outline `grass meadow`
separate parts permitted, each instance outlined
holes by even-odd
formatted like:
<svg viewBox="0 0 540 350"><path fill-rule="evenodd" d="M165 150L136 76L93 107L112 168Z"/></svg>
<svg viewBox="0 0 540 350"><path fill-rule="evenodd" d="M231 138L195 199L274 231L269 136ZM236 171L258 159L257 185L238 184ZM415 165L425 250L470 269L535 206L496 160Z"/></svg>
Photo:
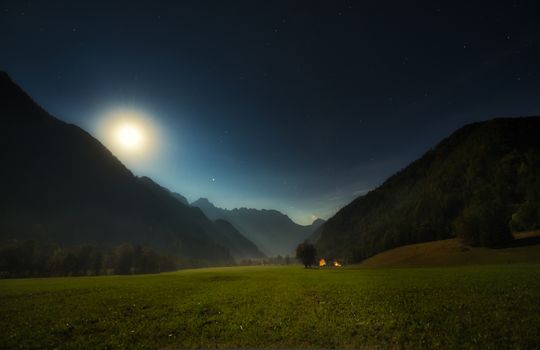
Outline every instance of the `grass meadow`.
<svg viewBox="0 0 540 350"><path fill-rule="evenodd" d="M8 280L0 280L0 348L87 348L98 349L121 348L452 348L540 348L540 264L513 264L432 268L385 268L381 269L353 268L305 269L298 266L244 267L198 269L155 275L53 278Z"/></svg>

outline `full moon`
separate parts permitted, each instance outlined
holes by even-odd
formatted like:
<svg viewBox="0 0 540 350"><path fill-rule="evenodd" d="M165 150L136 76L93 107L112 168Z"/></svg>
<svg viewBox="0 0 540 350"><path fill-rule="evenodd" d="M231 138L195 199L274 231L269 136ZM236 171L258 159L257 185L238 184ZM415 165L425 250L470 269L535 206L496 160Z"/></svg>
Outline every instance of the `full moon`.
<svg viewBox="0 0 540 350"><path fill-rule="evenodd" d="M135 150L139 149L143 146L144 140L144 136L142 131L140 127L134 124L121 124L118 128L115 134L116 138L119 145L127 150Z"/></svg>
<svg viewBox="0 0 540 350"><path fill-rule="evenodd" d="M138 109L130 108L115 108L103 113L99 126L101 139L104 143L112 152L123 160L131 160L131 161L147 159L155 154L157 146L157 142L160 138L157 131L157 127L154 119L149 114Z"/></svg>

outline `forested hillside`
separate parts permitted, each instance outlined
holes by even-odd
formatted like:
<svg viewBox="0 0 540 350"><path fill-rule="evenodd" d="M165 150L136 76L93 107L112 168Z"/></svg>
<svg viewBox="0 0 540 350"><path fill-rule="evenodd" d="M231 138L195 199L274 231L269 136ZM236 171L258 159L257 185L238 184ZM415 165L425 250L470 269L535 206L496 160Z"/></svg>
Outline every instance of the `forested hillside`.
<svg viewBox="0 0 540 350"><path fill-rule="evenodd" d="M420 158L388 179L380 187L353 201L325 223L318 234L317 246L321 255L344 258L350 261L358 261L382 251L402 245L454 237L460 237L472 245L493 246L503 245L512 240L511 232L540 228L540 117L526 117L525 118L497 119L468 125L458 130Z"/></svg>

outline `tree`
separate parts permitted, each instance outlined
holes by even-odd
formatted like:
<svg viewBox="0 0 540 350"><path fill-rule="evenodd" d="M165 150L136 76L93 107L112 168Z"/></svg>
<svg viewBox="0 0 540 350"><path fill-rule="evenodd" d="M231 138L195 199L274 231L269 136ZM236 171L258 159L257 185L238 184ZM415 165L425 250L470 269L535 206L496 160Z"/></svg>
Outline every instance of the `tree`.
<svg viewBox="0 0 540 350"><path fill-rule="evenodd" d="M113 252L113 266L115 274L128 274L132 273L132 267L135 253L135 249L132 244L125 243L116 247Z"/></svg>
<svg viewBox="0 0 540 350"><path fill-rule="evenodd" d="M307 268L311 266L316 264L316 250L313 244L309 243L308 241L304 241L304 242L298 245L296 249L296 258Z"/></svg>
<svg viewBox="0 0 540 350"><path fill-rule="evenodd" d="M510 242L513 238L510 231L508 221L508 217L500 201L495 200L483 203L474 202L467 206L461 215L454 221L454 227L458 236L462 238L465 242L474 246L499 246Z"/></svg>
<svg viewBox="0 0 540 350"><path fill-rule="evenodd" d="M511 225L512 231L516 232L523 231L535 230L540 228L540 200L535 201L533 200L528 200L518 207L517 211L512 215L511 221Z"/></svg>

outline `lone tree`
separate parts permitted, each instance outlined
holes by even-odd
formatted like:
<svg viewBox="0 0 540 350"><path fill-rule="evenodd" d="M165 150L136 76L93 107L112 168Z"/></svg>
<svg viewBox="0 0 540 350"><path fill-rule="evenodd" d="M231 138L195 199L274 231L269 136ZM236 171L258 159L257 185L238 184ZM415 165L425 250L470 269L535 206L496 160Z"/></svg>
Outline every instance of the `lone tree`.
<svg viewBox="0 0 540 350"><path fill-rule="evenodd" d="M311 266L316 264L316 250L313 244L309 243L308 241L304 241L304 242L299 244L296 249L296 258L301 261L303 265L307 268Z"/></svg>

